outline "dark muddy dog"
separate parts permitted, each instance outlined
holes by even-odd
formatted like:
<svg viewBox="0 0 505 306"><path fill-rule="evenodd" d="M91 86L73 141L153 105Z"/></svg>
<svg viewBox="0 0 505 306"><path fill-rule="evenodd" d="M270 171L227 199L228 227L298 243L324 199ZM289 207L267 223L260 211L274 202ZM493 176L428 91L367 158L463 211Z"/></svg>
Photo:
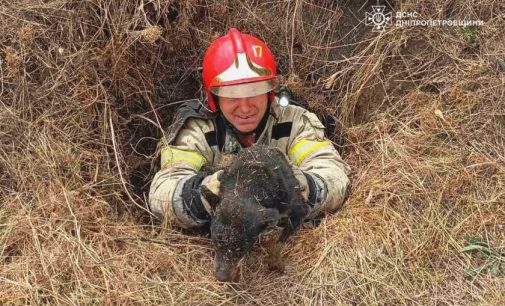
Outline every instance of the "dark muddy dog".
<svg viewBox="0 0 505 306"><path fill-rule="evenodd" d="M216 262L215 277L221 281L231 281L235 279L239 262L247 253L253 245L262 231L277 224L281 217L287 217L286 225L279 238L280 242L285 242L289 236L295 232L309 212L309 205L304 201L299 188L299 184L293 173L290 165L284 154L280 150L259 146L253 146L244 150L236 156L231 165L223 174L220 179L221 186L219 196L215 197L207 190L202 190L205 197L209 199L214 210L211 222L211 237L216 247Z"/></svg>

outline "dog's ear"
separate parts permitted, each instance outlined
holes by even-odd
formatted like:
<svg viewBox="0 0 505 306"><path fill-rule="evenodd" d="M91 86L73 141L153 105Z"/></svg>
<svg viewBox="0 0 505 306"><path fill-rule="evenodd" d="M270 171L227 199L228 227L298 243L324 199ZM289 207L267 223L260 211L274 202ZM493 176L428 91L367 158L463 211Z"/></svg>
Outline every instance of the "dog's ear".
<svg viewBox="0 0 505 306"><path fill-rule="evenodd" d="M279 221L281 218L281 216L278 210L273 208L262 208L258 213L258 219L257 232L260 233L267 228L275 226Z"/></svg>
<svg viewBox="0 0 505 306"><path fill-rule="evenodd" d="M306 217L310 214L310 205L305 202L300 202L300 204L293 207L288 216L287 223L282 232L278 240L283 243L287 241L288 237L292 235L300 226L303 222Z"/></svg>
<svg viewBox="0 0 505 306"><path fill-rule="evenodd" d="M219 204L220 204L221 200L220 196L215 194L211 191L205 186L201 186L200 189L200 193L205 200L206 200L210 207L211 212L212 216Z"/></svg>

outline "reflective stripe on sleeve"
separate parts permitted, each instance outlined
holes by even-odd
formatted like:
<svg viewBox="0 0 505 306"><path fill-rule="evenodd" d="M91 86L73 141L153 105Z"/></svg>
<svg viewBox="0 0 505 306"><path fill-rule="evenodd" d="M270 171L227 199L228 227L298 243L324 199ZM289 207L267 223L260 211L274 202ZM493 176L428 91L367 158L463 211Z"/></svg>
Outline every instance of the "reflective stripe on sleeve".
<svg viewBox="0 0 505 306"><path fill-rule="evenodd" d="M291 161L293 161L296 166L299 166L302 162L309 154L322 147L332 146L332 144L329 140L319 141L315 141L304 139L302 139L293 146L289 153L289 157Z"/></svg>
<svg viewBox="0 0 505 306"><path fill-rule="evenodd" d="M161 168L164 168L170 164L183 163L189 164L195 168L196 170L200 170L203 165L204 165L206 161L204 157L200 154L195 152L177 149L169 147L162 150L161 155Z"/></svg>

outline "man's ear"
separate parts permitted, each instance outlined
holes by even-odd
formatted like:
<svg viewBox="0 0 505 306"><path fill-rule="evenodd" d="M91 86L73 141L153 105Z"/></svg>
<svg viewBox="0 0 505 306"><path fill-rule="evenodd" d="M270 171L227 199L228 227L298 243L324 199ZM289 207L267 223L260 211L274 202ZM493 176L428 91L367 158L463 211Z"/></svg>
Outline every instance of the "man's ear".
<svg viewBox="0 0 505 306"><path fill-rule="evenodd" d="M211 214L212 216L214 212L217 207L221 201L221 200L220 196L215 194L206 187L207 186L202 185L201 187L200 185L200 192L201 196L205 199L210 206L211 210Z"/></svg>

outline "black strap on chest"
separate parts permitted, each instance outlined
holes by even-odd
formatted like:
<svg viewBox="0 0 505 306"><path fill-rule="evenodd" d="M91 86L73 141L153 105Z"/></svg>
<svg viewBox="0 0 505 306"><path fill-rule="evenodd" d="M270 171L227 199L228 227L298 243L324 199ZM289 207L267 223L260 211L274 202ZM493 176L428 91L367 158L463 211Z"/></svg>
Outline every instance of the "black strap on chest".
<svg viewBox="0 0 505 306"><path fill-rule="evenodd" d="M271 139L273 139L277 140L284 137L289 137L291 133L293 123L291 122L285 122L274 125L272 129Z"/></svg>
<svg viewBox="0 0 505 306"><path fill-rule="evenodd" d="M214 146L218 146L220 152L224 147L225 140L226 134L226 127L220 116L216 116L213 121L214 123L215 129L216 130L205 133L205 138L207 142L210 147Z"/></svg>

